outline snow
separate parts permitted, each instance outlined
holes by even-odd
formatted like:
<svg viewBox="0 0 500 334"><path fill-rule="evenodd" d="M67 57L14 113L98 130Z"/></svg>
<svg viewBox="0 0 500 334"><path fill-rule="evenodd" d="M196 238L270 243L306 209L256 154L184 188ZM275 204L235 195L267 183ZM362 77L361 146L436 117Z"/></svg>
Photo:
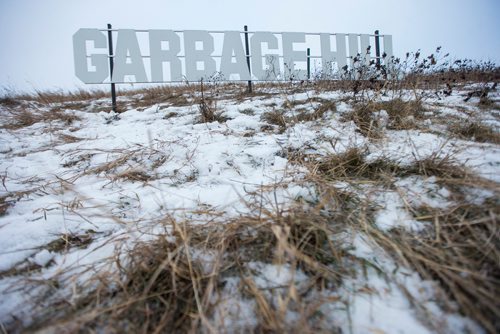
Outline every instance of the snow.
<svg viewBox="0 0 500 334"><path fill-rule="evenodd" d="M425 206L433 208L446 208L452 205L453 203L449 198L451 194L449 190L444 186L438 184L435 176L425 178L421 176L410 176L394 182L399 191L399 194L403 194L404 201L410 203L412 207L418 207Z"/></svg>
<svg viewBox="0 0 500 334"><path fill-rule="evenodd" d="M35 256L33 258L33 262L42 267L46 266L54 257L56 255L45 249L35 254Z"/></svg>
<svg viewBox="0 0 500 334"><path fill-rule="evenodd" d="M360 134L354 122L342 122L341 115L352 110L346 102L337 102L337 113L329 112L320 121L293 124L282 133L275 131L261 131L263 113L272 110L271 104L281 105L286 101L300 101L316 94L311 92L250 98L242 102L224 99L217 105L230 120L196 125L197 105L183 107L154 105L143 110L129 109L114 120L108 113L72 110L81 120L69 126L57 122L39 123L16 130L0 130L0 174L2 178L1 196L14 203L0 219L0 272L22 267L26 261L41 266L40 271L31 274L32 280L58 276L62 281L79 272L78 284L83 284L93 276L92 267L102 265L120 249L146 237L137 231L155 233L154 222L166 216L202 223L208 219L223 222L228 219L251 212L252 207L246 204L261 197L264 205L288 206L300 199L313 202L316 198L315 189L302 182L306 171L279 153L291 149L321 155L341 153L352 147L367 148L369 162L384 157L405 166L434 154L451 155L482 177L500 183L500 146L447 138L435 133L412 130L387 130L388 114L382 110L375 116L385 135L384 140L372 142ZM375 263L393 276L389 280L370 268L366 277L360 273L352 280L347 279L341 291L318 296L312 291L307 297L328 300L320 308L326 321L346 332L361 333L430 333L426 322L412 305L400 286L404 287L437 318L441 318L448 333L464 332L466 327L480 333L483 329L457 313L444 313L433 300L436 290L431 282L424 281L408 269L402 274L391 259L362 235L357 234L352 237L352 255ZM395 180L394 188L373 190L368 187L357 189L375 206L375 224L381 231L402 228L417 232L426 226L424 222L416 221L408 211L408 206L444 208L453 204L450 191L431 177L409 176ZM255 301L244 298L239 291L239 278L227 277L213 321L225 328L237 330L256 326ZM22 282L22 275L0 277L0 323L8 322L15 315L29 317L30 300L37 290L11 289ZM295 284L299 286L307 280L307 275L284 265L256 262L251 264L255 284L262 290ZM94 240L86 247L72 247L58 253L43 247L63 235L82 235L90 231ZM427 125L436 114L464 117L453 105L457 97L451 96L448 105L427 113ZM479 203L494 195L489 189L469 189L469 200ZM196 251L195 256L204 260L206 273L210 273L212 254ZM148 176L148 181L126 178L130 172ZM81 141L67 142L60 139L60 134L78 137ZM342 93L320 93L321 98L338 99ZM293 312L286 315L289 322L298 321ZM349 185L338 183L335 187L352 190ZM210 212L224 213L220 216L211 217ZM172 111L178 115L166 118ZM241 113L250 108L252 113Z"/></svg>
<svg viewBox="0 0 500 334"><path fill-rule="evenodd" d="M410 214L405 208L405 204L400 196L397 192L392 192L388 191L380 194L372 201L382 206L377 212L375 218L375 222L379 229L386 231L396 227L403 226L411 230L417 231L423 228L421 223L412 219Z"/></svg>

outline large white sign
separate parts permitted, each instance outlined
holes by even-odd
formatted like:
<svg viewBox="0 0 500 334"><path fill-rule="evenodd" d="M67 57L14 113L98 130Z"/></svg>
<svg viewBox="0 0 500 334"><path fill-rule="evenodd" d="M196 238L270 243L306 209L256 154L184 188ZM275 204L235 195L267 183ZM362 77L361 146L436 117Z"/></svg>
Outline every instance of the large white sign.
<svg viewBox="0 0 500 334"><path fill-rule="evenodd" d="M75 71L76 76L85 83L91 84L108 82L115 83L133 82L144 83L151 82L196 81L212 77L216 74L225 80L303 80L308 77L305 68L308 57L305 49L311 47L316 52L309 58L316 60L325 75L334 70L334 64L338 69L346 66L360 53L368 63L373 57L366 50L374 51L372 40L374 36L367 34L342 34L318 33L312 34L293 32L274 33L270 32L249 32L249 49L250 69L247 63L247 55L243 38L245 32L233 31L214 32L195 30L178 31L168 30L142 30L120 29L115 31L116 47L113 54L114 65L111 79L106 30L92 29L79 29L73 36ZM383 51L388 57L392 57L392 36L383 34ZM305 37L317 39L308 44ZM214 35L223 35L215 40ZM144 38L137 38L140 33Z"/></svg>

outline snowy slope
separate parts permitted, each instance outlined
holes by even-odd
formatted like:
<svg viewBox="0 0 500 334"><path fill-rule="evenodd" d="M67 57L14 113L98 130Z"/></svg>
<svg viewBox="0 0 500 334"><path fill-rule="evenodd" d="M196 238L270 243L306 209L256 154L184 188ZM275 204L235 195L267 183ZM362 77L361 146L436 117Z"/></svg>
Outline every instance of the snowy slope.
<svg viewBox="0 0 500 334"><path fill-rule="evenodd" d="M44 294L78 298L70 292L104 268L117 251L162 232L163 227L156 223L165 218L200 224L216 221L221 223L254 212L257 202L268 208L292 206L298 199L315 200L315 188L306 182L307 168L292 162L290 152L299 151L318 157L341 153L355 147L366 149L368 161L383 157L403 166L440 152L469 167L476 175L493 182L500 182L500 145L446 137L440 118L447 117L458 119L471 117L455 108L462 102L458 93L435 105L433 100L427 102L432 111L422 123L430 131L382 129L385 138L374 141L360 133L356 124L342 117L352 109L342 92L316 92L312 90L291 94L278 90L237 100L231 92L218 97L217 108L227 120L223 122L198 123L197 96L188 95L192 105L180 106L165 102L142 108L130 108L117 117L105 112L93 111L107 100L96 100L79 109L63 104L64 113L76 117L70 124L60 120L41 121L25 127L0 129L0 173L2 180L0 195L7 209L0 219L0 323L12 324L14 320L27 326L34 315L35 298ZM318 299L330 300L321 306L325 328L338 328L347 333L432 333L431 325L440 324L446 333L483 332L476 323L454 311L442 309L436 295L435 282L424 280L409 268L399 268L392 258L362 233L351 231L347 237L353 256L374 263L389 276L389 280L370 267L365 273L344 281L341 288L328 292L311 292L306 299L311 303ZM372 202L375 208L375 223L383 232L399 226L416 232L425 228L426 222L416 220L407 210L407 204L442 208L454 204L450 192L432 177L410 176L397 180L395 188L375 189L368 184L360 184L353 191L351 183L344 186ZM257 324L254 302L244 299L238 291L238 280L225 284L220 310L215 313L213 322L230 330ZM287 284L305 284L307 275L284 266L254 262L255 281L260 289ZM318 106L318 102L305 102L312 96L336 102L336 110L325 112L319 120L291 122L283 129L266 121L262 115L288 104L295 105L286 110L290 120L299 112L311 112ZM500 110L485 113L473 106L467 111L498 130ZM46 114L58 105L38 105L23 101L22 108ZM496 195L492 189L471 190L471 198L479 202ZM3 123L13 122L6 106L0 106ZM47 292L47 280L58 281L58 289ZM298 315L292 313L286 315L290 322L296 321ZM120 104L125 105L133 98L121 97ZM424 312L430 312L432 319L423 319ZM417 309L409 295L420 305Z"/></svg>

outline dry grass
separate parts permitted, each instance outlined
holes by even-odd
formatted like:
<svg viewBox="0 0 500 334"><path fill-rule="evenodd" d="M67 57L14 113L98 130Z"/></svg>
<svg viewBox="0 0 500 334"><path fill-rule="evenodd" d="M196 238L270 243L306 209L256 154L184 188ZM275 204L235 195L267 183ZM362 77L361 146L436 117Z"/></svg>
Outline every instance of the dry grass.
<svg viewBox="0 0 500 334"><path fill-rule="evenodd" d="M376 236L378 243L384 247L399 260L416 270L425 279L438 281L445 292L459 307L461 312L480 323L490 333L498 333L500 329L500 306L497 299L500 294L500 230L498 226L500 215L500 204L497 198L488 201L482 205L460 204L447 209L416 208L417 219L430 221L434 226L417 235L401 229L393 230L388 237L372 230L370 234ZM453 311L453 304L441 299L444 308Z"/></svg>
<svg viewBox="0 0 500 334"><path fill-rule="evenodd" d="M212 90L210 93L211 97L206 97L204 91L204 86L203 81L200 84L201 97L198 105L199 113L198 121L201 123L209 123L217 121L221 123L226 122L227 118L223 116L223 111L217 111L217 100L214 96L218 95L216 91L215 94Z"/></svg>
<svg viewBox="0 0 500 334"><path fill-rule="evenodd" d="M285 111L276 109L273 108L273 110L268 112L263 113L261 116L261 120L266 122L271 125L275 125L279 127L281 133L282 132L287 129L287 120L285 116Z"/></svg>
<svg viewBox="0 0 500 334"><path fill-rule="evenodd" d="M468 169L460 165L453 159L452 155L441 154L437 152L427 157L418 160L408 165L401 165L386 158L380 158L370 162L366 160L367 153L364 149L357 147L353 147L340 154L335 154L324 157L308 159L313 162L309 165L312 175L319 175L329 180L358 180L383 181L390 180L397 177L405 177L411 175L420 175L428 177L433 176L437 177L439 181L465 180L478 181L478 178L474 178Z"/></svg>
<svg viewBox="0 0 500 334"><path fill-rule="evenodd" d="M37 91L35 96L35 100L41 103L46 104L66 102L73 101L89 101L103 98L111 96L109 92L104 90L90 90L80 89L74 92L54 91Z"/></svg>
<svg viewBox="0 0 500 334"><path fill-rule="evenodd" d="M272 111L267 111L261 115L261 120L269 124L278 126L280 133L286 130L289 126L293 126L293 124L300 122L305 122L314 121L322 118L325 113L329 111L336 111L336 101L330 101L318 98L312 98L307 100L290 101L286 101L282 104L285 109L277 109L273 106ZM297 106L305 104L311 104L314 102L320 102L320 105L314 108L312 112L306 109L302 108L295 109ZM294 116L287 116L287 110L290 110L290 113Z"/></svg>
<svg viewBox="0 0 500 334"><path fill-rule="evenodd" d="M450 181L455 180L477 180L480 178L472 176L475 175L464 166L459 164L454 160L452 155L442 155L437 152L427 157L419 160L418 160L413 164L403 169L405 172L410 174L426 176L427 177L434 176L438 178L438 180Z"/></svg>
<svg viewBox="0 0 500 334"><path fill-rule="evenodd" d="M8 196L0 196L0 217L6 214L7 210L10 206L10 203L6 201L7 197Z"/></svg>
<svg viewBox="0 0 500 334"><path fill-rule="evenodd" d="M109 160L91 168L85 169L79 176L94 174L98 175L103 174L112 182L122 181L141 182L146 183L157 178L155 170L167 162L169 156L164 153L163 149L166 143L159 141L154 145L145 147L141 145L137 145L126 149L105 150L98 152L104 154L109 155ZM85 153L65 162L62 166L67 167L75 166L83 162L90 160L94 154Z"/></svg>
<svg viewBox="0 0 500 334"><path fill-rule="evenodd" d="M199 118L198 122L203 123L219 122L221 123L226 122L227 118L223 116L223 111L217 111L217 103L213 100L202 98L198 106L199 112Z"/></svg>
<svg viewBox="0 0 500 334"><path fill-rule="evenodd" d="M421 101L413 100L405 101L399 98L388 101L377 102L370 100L364 102L355 104L353 112L347 114L343 119L347 121L354 121L362 134L370 138L381 138L380 130L381 126L388 129L399 130L405 130L418 128L417 120L421 120L426 110ZM381 121L374 118L374 113L383 111L387 112L388 117L387 124L379 124Z"/></svg>
<svg viewBox="0 0 500 334"><path fill-rule="evenodd" d="M68 102L83 101L88 101L95 100L111 96L108 91L97 89L92 90L82 89L72 91L56 90L49 90L43 91L37 90L33 93L20 93L12 92L7 99L3 98L0 103L5 105L6 102L12 104L12 101L32 101L47 105L50 104L59 104Z"/></svg>
<svg viewBox="0 0 500 334"><path fill-rule="evenodd" d="M500 144L500 133L496 132L491 128L476 121L467 121L465 122L455 122L448 126L448 130L452 135L456 136L461 139L472 140L479 142L486 143Z"/></svg>
<svg viewBox="0 0 500 334"><path fill-rule="evenodd" d="M175 332L185 332L196 327L196 323L200 320L199 311L209 300L198 292L205 292L211 280L210 276L203 273L201 264L197 261L192 260L189 249L189 245L178 245L168 242L165 238L161 238L152 244L145 244L137 245L127 256L127 266L122 266L121 262L117 262L122 280L116 283L116 287L110 289L109 285L105 283L97 289L78 302L68 316L55 324L56 331L68 328L72 331L85 330L101 330L111 333L120 333L124 331L138 333L162 332L167 330ZM49 323L49 328L54 326Z"/></svg>
<svg viewBox="0 0 500 334"><path fill-rule="evenodd" d="M10 191L3 195L0 195L0 216L6 215L9 208L10 207L14 206L16 202L27 196L33 192L35 190L25 190L23 191ZM7 173L5 173L5 176L0 177L2 184L5 190L5 180L7 177Z"/></svg>
<svg viewBox="0 0 500 334"><path fill-rule="evenodd" d="M142 170L135 168L127 168L126 170L116 173L112 178L113 181L120 180L118 179L132 181L147 182L155 178L146 172Z"/></svg>
<svg viewBox="0 0 500 334"><path fill-rule="evenodd" d="M13 107L18 105L20 104L19 100L21 99L14 97L10 96L0 97L0 105L2 105L8 107Z"/></svg>
<svg viewBox="0 0 500 334"><path fill-rule="evenodd" d="M178 107L191 105L192 101L187 97L185 91L189 92L189 88L182 89L178 88L176 89L171 87L165 86L160 86L134 91L135 95L132 95L133 100L131 104L133 108L149 107L161 103L167 103L172 106L178 106Z"/></svg>
<svg viewBox="0 0 500 334"><path fill-rule="evenodd" d="M11 130L18 129L30 126L39 122L44 119L38 115L23 108L19 110L14 111L10 111L10 115L8 117L8 121L0 127Z"/></svg>
<svg viewBox="0 0 500 334"><path fill-rule="evenodd" d="M359 180L363 179L376 180L392 175L400 171L401 167L395 163L393 163L388 160L379 160L370 163L366 162L366 153L362 148L353 147L340 154L326 156L315 161L310 167L312 174L320 176L328 180Z"/></svg>
<svg viewBox="0 0 500 334"><path fill-rule="evenodd" d="M296 114L295 119L299 122L306 121L304 122L310 121L314 121L322 118L325 113L330 111L332 112L336 112L336 102L334 101L329 101L323 100L318 107L314 108L313 112L308 112L305 110Z"/></svg>
<svg viewBox="0 0 500 334"><path fill-rule="evenodd" d="M422 104L422 102L416 100L404 101L401 99L393 99L393 100L381 102L375 105L374 108L376 110L386 110L389 116L389 121L388 128L390 129L401 130L414 128L415 126L414 120L418 119L422 119L423 115L426 110Z"/></svg>
<svg viewBox="0 0 500 334"><path fill-rule="evenodd" d="M425 279L439 282L439 286L448 298L440 301L445 311L456 312L455 302L459 311L478 322L490 333L497 333L500 329L500 306L497 299L500 294L500 229L498 223L500 217L499 184L474 176L468 169L455 162L451 156L437 153L406 166L399 166L386 161L365 162L363 150L353 148L341 154L330 156L309 165L312 175L317 178L317 187L327 194L329 190L329 183L336 181L370 182L377 187L391 187L393 178L413 175L434 176L438 182L453 192L450 197L458 203L454 206L437 209L424 206L407 209L414 215L416 220L429 222L430 227L419 233L401 228L396 228L386 232L379 230L372 222L370 211L365 209L365 215L360 219L355 218L357 228L387 250L402 266L414 269ZM480 205L467 203L464 195L469 188L478 188L492 190L495 195ZM430 320L429 325L434 326Z"/></svg>
<svg viewBox="0 0 500 334"><path fill-rule="evenodd" d="M122 152L121 153L118 157L100 165L85 171L85 174L93 174L108 173L112 172L117 169L117 168L125 165L133 156L135 152L131 151Z"/></svg>
<svg viewBox="0 0 500 334"><path fill-rule="evenodd" d="M44 116L44 120L47 121L57 121L62 122L66 125L70 125L74 122L81 120L82 119L78 116L70 112L61 109L55 110L54 109L43 115Z"/></svg>
<svg viewBox="0 0 500 334"><path fill-rule="evenodd" d="M4 124L0 126L0 128L4 128L10 130L15 130L31 126L40 122L60 122L65 125L69 125L77 121L81 118L69 111L65 111L58 107L50 110L44 110L26 106L17 106L6 110L2 117L4 120Z"/></svg>
<svg viewBox="0 0 500 334"><path fill-rule="evenodd" d="M62 133L60 135L59 133L59 138L65 143L73 143L78 142L84 139L82 138Z"/></svg>
<svg viewBox="0 0 500 334"><path fill-rule="evenodd" d="M0 279L4 279L4 278L17 276L24 275L28 276L29 275L40 272L42 268L43 267L35 263L26 260L21 262L20 262L8 269L0 271Z"/></svg>
<svg viewBox="0 0 500 334"><path fill-rule="evenodd" d="M218 332L224 329L213 320L226 277L240 277L240 294L256 301L257 327L242 328L243 331L287 332L291 330L305 333L312 332L318 325L315 321L321 302L306 308L302 301L312 288L322 289L339 285L344 276L353 274L351 269L344 265L345 252L339 234L338 222L319 214L317 210L307 211L301 210L270 212L261 208L261 215L242 217L224 224L191 225L167 219L161 223L173 226L172 235L160 235L155 241L137 244L124 256L115 257L119 275L110 276L72 306L63 303L40 318L29 330L76 331L102 331L114 333L128 332L141 333L164 332ZM256 261L290 266L307 274L309 279L305 286L299 287L292 281L286 286L278 287L283 294L280 304L265 290L255 284L250 264ZM297 310L298 304L303 318L297 323L290 323L285 320L286 309ZM210 255L211 259L196 257L197 250Z"/></svg>
<svg viewBox="0 0 500 334"><path fill-rule="evenodd" d="M65 233L60 235L59 238L52 241L45 246L43 248L48 250L52 252L61 252L66 251L74 247L82 248L86 248L90 244L91 244L93 240L93 236L94 232L90 230L85 234L77 234Z"/></svg>

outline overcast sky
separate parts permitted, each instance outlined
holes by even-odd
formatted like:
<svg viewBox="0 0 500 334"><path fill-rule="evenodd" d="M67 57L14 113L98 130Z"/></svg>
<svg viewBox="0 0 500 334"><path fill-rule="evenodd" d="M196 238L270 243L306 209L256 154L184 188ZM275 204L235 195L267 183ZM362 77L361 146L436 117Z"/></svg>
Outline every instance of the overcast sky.
<svg viewBox="0 0 500 334"><path fill-rule="evenodd" d="M107 23L112 23L114 28L159 29L240 30L245 23L251 30L347 33L372 33L376 29L393 36L394 52L396 56L421 48L425 55L440 46L456 58L469 58L494 61L500 64L500 0L269 0L108 0L0 0L0 87L18 90L73 89L84 85L75 77L73 65L72 35L80 28L105 28Z"/></svg>

